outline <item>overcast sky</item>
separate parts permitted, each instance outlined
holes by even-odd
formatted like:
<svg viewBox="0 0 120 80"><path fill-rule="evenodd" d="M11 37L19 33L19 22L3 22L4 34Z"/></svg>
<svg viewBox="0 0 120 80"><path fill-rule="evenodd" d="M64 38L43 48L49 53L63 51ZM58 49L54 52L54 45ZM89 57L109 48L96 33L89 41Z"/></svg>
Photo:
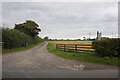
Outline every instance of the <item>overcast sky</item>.
<svg viewBox="0 0 120 80"><path fill-rule="evenodd" d="M91 33L90 37L96 37L96 33L97 31L101 31L102 32L102 36L104 36L116 37L116 36L118 32L118 3L116 2L62 2L39 2L3 2L2 5L2 14L3 24L4 24L8 27L13 28L16 23L22 23L26 21L27 20L32 20L39 24L42 31L40 31L42 32L38 35L42 37L47 36L49 36L49 38L61 38L68 39L66 38L73 39L78 39L84 37L88 37L88 34ZM113 32L113 36L112 35Z"/></svg>

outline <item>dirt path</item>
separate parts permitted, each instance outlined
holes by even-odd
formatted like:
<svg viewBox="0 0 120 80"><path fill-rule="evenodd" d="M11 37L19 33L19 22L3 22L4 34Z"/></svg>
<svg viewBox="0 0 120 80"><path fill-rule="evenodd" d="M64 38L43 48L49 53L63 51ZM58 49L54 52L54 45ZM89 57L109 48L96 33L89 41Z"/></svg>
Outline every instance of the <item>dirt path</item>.
<svg viewBox="0 0 120 80"><path fill-rule="evenodd" d="M8 54L3 55L3 77L6 78L14 78L12 77L19 78L44 78L42 77L51 78L57 78L61 77L66 78L79 78L77 77L84 78L101 78L101 77L105 78L109 77L113 78L118 77L118 72L117 67L113 66L101 65L103 64L88 63L77 61L65 59L62 58L54 55L48 52L46 48L47 42L45 43L28 50L24 51L16 52ZM86 66L84 70L81 70L74 66L80 66L78 65L82 64Z"/></svg>

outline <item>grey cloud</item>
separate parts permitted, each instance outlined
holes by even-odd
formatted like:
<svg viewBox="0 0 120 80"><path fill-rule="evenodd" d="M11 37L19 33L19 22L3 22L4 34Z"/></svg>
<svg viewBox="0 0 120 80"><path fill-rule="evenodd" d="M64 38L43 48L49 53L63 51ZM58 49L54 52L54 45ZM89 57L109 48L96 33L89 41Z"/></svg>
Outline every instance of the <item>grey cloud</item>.
<svg viewBox="0 0 120 80"><path fill-rule="evenodd" d="M41 37L43 37L46 35L47 35L52 38L74 38L78 38L82 36L86 36L89 34L87 33L92 33L93 36L95 36L97 30L102 31L104 34L111 35L112 32L117 33L117 19L118 15L117 12L118 6L117 8L117 3L111 2L99 2L97 3L93 2L89 2L79 3L81 2L75 3L64 3L66 2L61 3L57 3L53 2L54 3L44 2L16 2L18 3L13 2L9 3L10 2L6 2L4 3L3 4L3 12L2 10L3 18L3 23L7 24L10 27L14 27L14 24L17 23L21 23L28 19L29 19L33 20L39 24L42 30L42 31L40 34ZM78 35L78 34L82 34L83 35Z"/></svg>

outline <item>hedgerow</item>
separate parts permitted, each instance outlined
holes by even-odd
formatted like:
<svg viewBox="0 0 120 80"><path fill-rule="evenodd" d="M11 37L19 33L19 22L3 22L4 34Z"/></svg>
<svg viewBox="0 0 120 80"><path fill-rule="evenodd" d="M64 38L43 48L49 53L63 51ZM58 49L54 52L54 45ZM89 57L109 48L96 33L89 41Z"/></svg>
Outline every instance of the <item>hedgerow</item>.
<svg viewBox="0 0 120 80"><path fill-rule="evenodd" d="M107 57L105 56L112 57L118 57L118 51L120 50L119 45L120 47L120 39L111 39L107 38L109 39L97 40L92 42L92 46L95 50L98 56L103 57Z"/></svg>
<svg viewBox="0 0 120 80"><path fill-rule="evenodd" d="M44 40L37 36L32 37L24 33L19 31L20 30L6 28L2 28L2 41L3 43L2 48L5 49L9 49L14 48L23 47L23 44L28 43L28 45L35 44L43 41Z"/></svg>

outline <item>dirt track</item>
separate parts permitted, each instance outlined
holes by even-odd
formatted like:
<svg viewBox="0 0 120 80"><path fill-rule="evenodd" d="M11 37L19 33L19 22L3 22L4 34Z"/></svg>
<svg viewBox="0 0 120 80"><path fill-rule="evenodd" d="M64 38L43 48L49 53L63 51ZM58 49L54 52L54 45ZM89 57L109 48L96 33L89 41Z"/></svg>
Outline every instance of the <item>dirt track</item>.
<svg viewBox="0 0 120 80"><path fill-rule="evenodd" d="M46 48L47 42L43 44L35 47L31 49L24 51L16 52L8 54L3 55L3 77L6 78L105 78L109 77L110 78L114 78L118 77L118 72L117 67L113 66L103 65L102 64L88 63L77 61L65 59L62 58L54 55L48 52ZM86 66L84 70L81 70L73 66L75 65L79 65L82 64Z"/></svg>

